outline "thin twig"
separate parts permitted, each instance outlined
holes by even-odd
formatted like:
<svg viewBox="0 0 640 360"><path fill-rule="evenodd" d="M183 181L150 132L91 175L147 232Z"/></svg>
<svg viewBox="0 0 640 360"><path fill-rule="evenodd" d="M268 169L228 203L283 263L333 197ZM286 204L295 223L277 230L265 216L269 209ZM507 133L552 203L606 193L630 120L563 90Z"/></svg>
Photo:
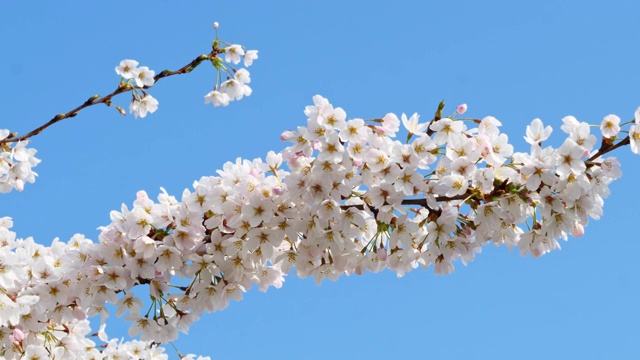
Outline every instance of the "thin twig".
<svg viewBox="0 0 640 360"><path fill-rule="evenodd" d="M130 91L137 88L126 83L121 83L119 87L110 94L103 97L97 95L90 98L81 105L65 113L58 114L46 123L39 127L21 136L14 135L6 138L0 141L0 145L25 140L39 134L45 129L65 119L75 117L79 111L87 107L103 103L109 107L111 104L111 99L115 96L122 93ZM161 72L154 77L155 82L167 77L177 75L189 73L204 61L215 58L221 51L215 47L208 55L200 55L189 63L176 71L165 70ZM143 89L149 88L147 85Z"/></svg>

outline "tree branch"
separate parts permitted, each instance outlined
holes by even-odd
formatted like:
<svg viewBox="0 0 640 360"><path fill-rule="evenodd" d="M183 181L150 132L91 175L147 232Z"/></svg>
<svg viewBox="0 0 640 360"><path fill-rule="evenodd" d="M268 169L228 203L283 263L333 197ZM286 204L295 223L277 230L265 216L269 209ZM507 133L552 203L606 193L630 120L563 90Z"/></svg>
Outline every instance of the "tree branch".
<svg viewBox="0 0 640 360"><path fill-rule="evenodd" d="M0 141L0 145L21 141L39 134L47 128L65 119L75 117L79 111L87 107L103 103L109 107L111 104L111 99L115 96L122 93L128 92L134 89L138 88L122 82L117 89L110 94L103 97L96 95L91 97L81 105L65 113L58 114L46 123L39 127L21 136L12 135ZM223 52L215 46L209 54L199 56L181 68L175 71L165 70L161 72L154 77L155 82L167 77L189 73L204 61L215 58L219 54ZM150 87L146 86L141 89L146 89Z"/></svg>

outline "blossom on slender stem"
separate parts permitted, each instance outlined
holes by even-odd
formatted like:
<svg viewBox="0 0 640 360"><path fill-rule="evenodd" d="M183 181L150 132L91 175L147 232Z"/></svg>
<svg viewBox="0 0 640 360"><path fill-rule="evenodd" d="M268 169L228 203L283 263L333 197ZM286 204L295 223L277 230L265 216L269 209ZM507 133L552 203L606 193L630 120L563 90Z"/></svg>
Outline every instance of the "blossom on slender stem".
<svg viewBox="0 0 640 360"><path fill-rule="evenodd" d="M244 63L245 67L248 67L252 65L254 60L258 59L258 51L256 50L246 50L244 54Z"/></svg>
<svg viewBox="0 0 640 360"><path fill-rule="evenodd" d="M146 94L142 99L134 99L130 104L130 112L134 114L135 118L141 117L142 118L146 117L148 113L154 113L158 108L158 101L150 95Z"/></svg>
<svg viewBox="0 0 640 360"><path fill-rule="evenodd" d="M226 93L222 93L216 90L209 92L204 98L204 104L213 103L214 107L221 106L227 106L229 103L229 97Z"/></svg>

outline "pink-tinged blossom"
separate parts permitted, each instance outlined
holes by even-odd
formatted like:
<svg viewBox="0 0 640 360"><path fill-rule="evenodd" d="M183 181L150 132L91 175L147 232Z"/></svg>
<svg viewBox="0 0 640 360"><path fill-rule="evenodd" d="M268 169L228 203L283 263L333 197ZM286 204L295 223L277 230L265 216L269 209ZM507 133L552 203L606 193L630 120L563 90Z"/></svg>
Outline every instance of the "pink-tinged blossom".
<svg viewBox="0 0 640 360"><path fill-rule="evenodd" d="M467 110L468 108L467 104L463 104L465 103L458 105L456 108L456 113L460 115L464 114Z"/></svg>
<svg viewBox="0 0 640 360"><path fill-rule="evenodd" d="M394 138L396 133L399 129L400 121L395 114L391 113L387 113L382 119L382 125L383 133L390 138Z"/></svg>
<svg viewBox="0 0 640 360"><path fill-rule="evenodd" d="M611 138L615 136L619 133L620 129L619 122L620 124L620 118L615 115L612 114L605 116L602 122L600 127L602 134L605 138Z"/></svg>

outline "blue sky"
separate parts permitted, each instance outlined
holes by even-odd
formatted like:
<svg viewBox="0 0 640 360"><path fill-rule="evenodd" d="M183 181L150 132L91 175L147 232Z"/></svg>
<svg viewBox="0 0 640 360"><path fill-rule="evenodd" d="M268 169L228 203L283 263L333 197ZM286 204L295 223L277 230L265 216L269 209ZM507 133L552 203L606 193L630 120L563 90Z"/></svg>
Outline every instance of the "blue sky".
<svg viewBox="0 0 640 360"><path fill-rule="evenodd" d="M283 130L305 124L303 110L314 94L322 94L351 117L374 118L390 112L432 114L441 98L452 109L465 101L473 117L496 116L518 151L526 151L525 126L536 116L552 126L557 140L562 117L570 114L595 125L612 112L629 121L640 102L638 87L638 3L631 1L554 1L348 2L166 2L4 2L0 6L0 33L2 37L0 100L3 111L0 127L23 133L37 127L58 113L68 111L92 95L112 92L119 79L113 69L122 59L131 58L155 70L176 69L207 50L214 35L212 22L219 21L221 39L259 50L259 58L251 69L253 95L224 109L203 105L203 96L213 88L215 71L203 65L191 74L162 80L149 92L161 102L158 112L144 119L120 116L113 108L94 107L43 132L32 140L42 162L36 169L40 178L22 192L0 196L0 216L12 216L19 237L31 237L48 245L55 236L65 240L77 232L97 241L97 227L109 223L109 211L134 201L136 191L145 190L154 198L161 186L177 196L196 179L213 173L225 162L239 157L252 159L287 146L278 139ZM638 219L640 159L624 147L615 154L622 163L623 177L612 185L603 220L590 222L585 236L562 244L562 250L534 260L503 248L487 247L467 268L456 262L456 273L444 277L419 269L399 279L391 272L348 277L318 286L311 280L288 277L282 289L261 293L254 289L222 312L206 315L175 343L183 353L197 353L217 359L360 359L416 358L437 359L619 359L638 358L640 351L640 311ZM106 328L111 336L125 336L127 326L115 320ZM127 108L129 97L118 96L113 103Z"/></svg>

